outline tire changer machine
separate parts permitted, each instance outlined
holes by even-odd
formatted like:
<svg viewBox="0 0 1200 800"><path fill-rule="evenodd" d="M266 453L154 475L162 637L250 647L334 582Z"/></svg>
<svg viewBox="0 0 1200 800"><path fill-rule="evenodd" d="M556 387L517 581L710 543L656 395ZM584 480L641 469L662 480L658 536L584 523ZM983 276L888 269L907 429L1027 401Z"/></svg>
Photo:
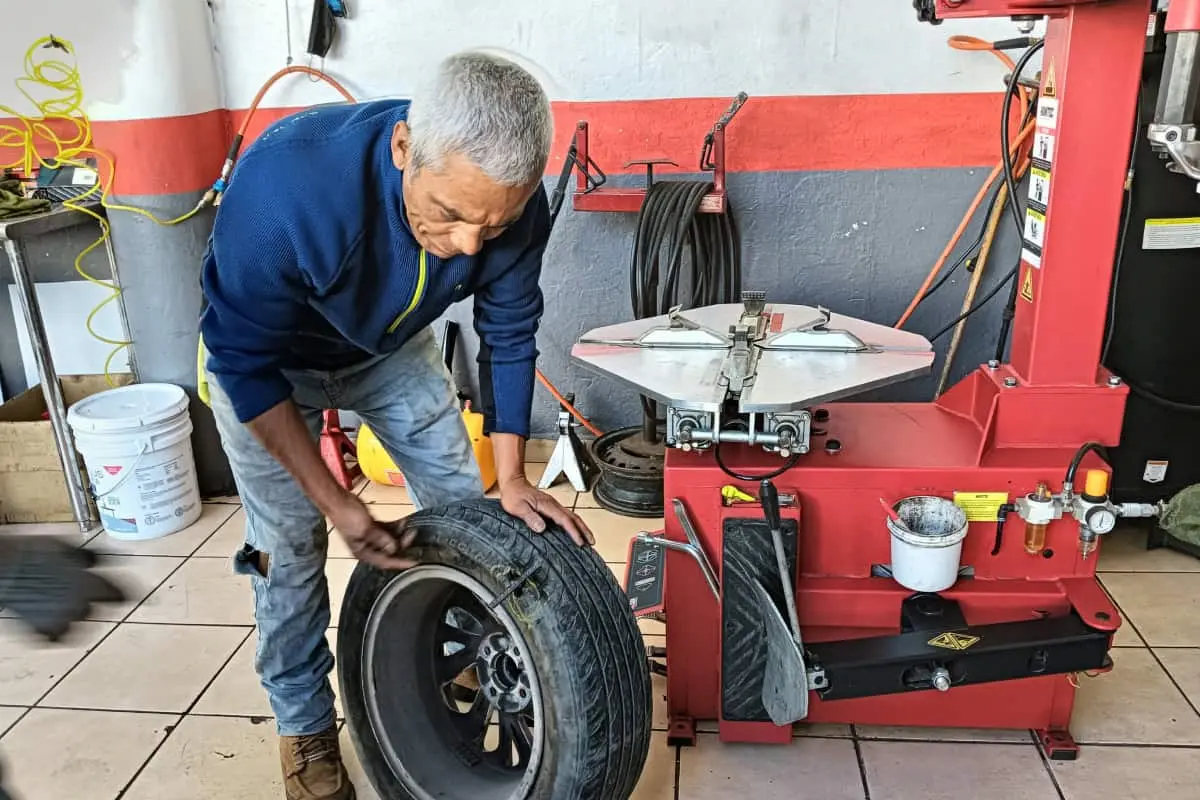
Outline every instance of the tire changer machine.
<svg viewBox="0 0 1200 800"><path fill-rule="evenodd" d="M592 330L572 348L576 361L666 406L665 530L638 535L631 547L627 591L636 614L666 614L668 732L673 743L693 743L698 720L717 720L723 741L788 742L795 722L1034 729L1050 757L1069 760L1079 752L1069 732L1078 674L1110 670L1108 652L1121 618L1095 577L1099 541L1122 517L1152 516L1157 506L1111 502L1108 469L1093 451L1119 443L1128 387L1100 364L1142 61L1150 36L1167 36L1167 88L1149 135L1161 141L1166 170L1197 164L1195 126L1200 0L1172 0L1164 25L1147 0L916 0L922 21L959 17L1047 18L1034 154L1049 181L1049 199L1028 209L1010 359L981 366L932 403L831 402L927 372L935 359L929 341L918 335L747 291L741 304L709 306Z"/></svg>

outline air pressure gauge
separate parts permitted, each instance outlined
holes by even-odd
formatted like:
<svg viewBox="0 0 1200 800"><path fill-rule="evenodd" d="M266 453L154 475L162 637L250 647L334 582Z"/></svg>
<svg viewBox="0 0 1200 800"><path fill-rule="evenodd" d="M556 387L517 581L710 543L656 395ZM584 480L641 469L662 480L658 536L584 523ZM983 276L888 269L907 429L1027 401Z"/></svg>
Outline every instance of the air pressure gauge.
<svg viewBox="0 0 1200 800"><path fill-rule="evenodd" d="M1085 523L1089 529L1096 533L1101 535L1109 533L1114 529L1117 523L1117 515L1110 509L1103 506L1096 506L1089 510L1085 516Z"/></svg>

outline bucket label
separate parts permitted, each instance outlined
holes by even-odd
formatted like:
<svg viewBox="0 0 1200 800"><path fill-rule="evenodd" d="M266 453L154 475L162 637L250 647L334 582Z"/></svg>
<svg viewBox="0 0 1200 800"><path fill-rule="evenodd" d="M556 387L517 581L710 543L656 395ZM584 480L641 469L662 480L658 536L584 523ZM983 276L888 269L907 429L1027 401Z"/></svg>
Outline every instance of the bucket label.
<svg viewBox="0 0 1200 800"><path fill-rule="evenodd" d="M115 476L119 474L123 470L123 466L118 465L114 466L105 465L101 468L111 476Z"/></svg>

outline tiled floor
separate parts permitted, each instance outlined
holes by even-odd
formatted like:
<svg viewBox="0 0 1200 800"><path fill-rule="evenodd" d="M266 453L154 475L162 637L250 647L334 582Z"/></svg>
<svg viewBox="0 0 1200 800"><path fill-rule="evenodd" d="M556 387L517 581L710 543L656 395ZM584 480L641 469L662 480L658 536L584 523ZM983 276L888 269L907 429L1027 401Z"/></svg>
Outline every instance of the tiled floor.
<svg viewBox="0 0 1200 800"><path fill-rule="evenodd" d="M244 517L235 500L206 505L204 517L193 528L150 544L128 545L96 536L86 546L109 555L108 568L136 590L132 603L98 610L68 641L54 646L36 644L0 612L0 752L19 800L221 800L279 798L281 793L271 712L252 669L255 644L248 584L230 571L228 559L241 540ZM724 746L706 724L695 748L674 749L665 743L664 680L656 677L655 739L635 800L703 800L746 796L824 800L992 800L1200 800L1200 712L1200 561L1167 551L1148 552L1135 532L1110 536L1101 558L1102 581L1126 616L1110 674L1083 680L1072 731L1086 749L1077 763L1048 763L1027 732L814 726L787 747ZM621 573L630 534L662 523L619 518L597 508L590 498L561 487L555 490L562 501L574 504L597 533L599 552ZM380 518L398 518L412 510L404 490L369 486L362 493ZM329 572L332 596L339 599L354 563L336 536ZM346 754L365 800L373 799L347 741ZM24 532L70 534L71 526L23 526ZM645 623L648 643L663 644L661 624Z"/></svg>

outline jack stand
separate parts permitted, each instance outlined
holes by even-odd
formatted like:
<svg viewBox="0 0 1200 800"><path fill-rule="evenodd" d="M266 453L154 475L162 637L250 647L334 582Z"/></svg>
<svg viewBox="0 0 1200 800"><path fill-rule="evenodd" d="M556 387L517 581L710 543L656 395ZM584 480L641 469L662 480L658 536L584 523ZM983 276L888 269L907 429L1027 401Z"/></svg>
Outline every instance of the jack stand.
<svg viewBox="0 0 1200 800"><path fill-rule="evenodd" d="M550 488L556 481L564 473L576 492L585 492L589 490L595 472L576 430L577 425L570 412L561 406L557 420L558 440L544 472L538 484L538 488L544 490ZM566 399L569 404L574 404L574 394L567 394Z"/></svg>

